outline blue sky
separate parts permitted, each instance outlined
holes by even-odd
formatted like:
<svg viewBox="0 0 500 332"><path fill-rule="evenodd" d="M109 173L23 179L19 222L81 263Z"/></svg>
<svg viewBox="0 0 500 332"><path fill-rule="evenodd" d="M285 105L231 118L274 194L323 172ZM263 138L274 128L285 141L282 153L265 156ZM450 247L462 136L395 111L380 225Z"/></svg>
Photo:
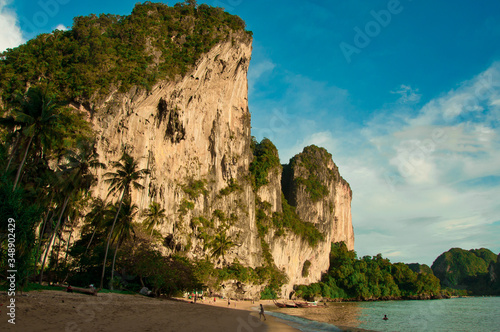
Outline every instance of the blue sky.
<svg viewBox="0 0 500 332"><path fill-rule="evenodd" d="M393 261L431 263L441 253L453 247L468 249L486 247L498 253L500 249L500 140L498 127L500 116L500 3L493 1L368 0L352 1L315 0L287 1L214 0L198 2L222 7L243 18L254 35L253 53L249 74L249 105L252 116L252 132L259 140L267 136L277 145L283 164L307 145L314 144L327 148L353 190L353 221L356 238L355 248L359 256L381 253ZM129 14L136 1L85 1L66 0L14 1L0 0L0 49L16 46L39 33L71 25L74 16L98 13Z"/></svg>

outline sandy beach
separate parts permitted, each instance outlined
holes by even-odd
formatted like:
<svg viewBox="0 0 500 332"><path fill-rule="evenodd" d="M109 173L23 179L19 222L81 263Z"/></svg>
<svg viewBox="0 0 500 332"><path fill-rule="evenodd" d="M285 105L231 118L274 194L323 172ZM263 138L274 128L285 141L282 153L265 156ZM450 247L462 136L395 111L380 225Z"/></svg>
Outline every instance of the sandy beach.
<svg viewBox="0 0 500 332"><path fill-rule="evenodd" d="M261 302L265 306L271 305L272 301L256 301L254 305L248 301L234 301L228 306L227 301L217 299L215 303L206 299L203 303L199 302L195 304L185 301L176 301L150 298L140 295L106 294L100 293L96 296L48 290L44 291L33 291L16 296L16 314L15 325L8 323L7 308L9 298L5 292L0 294L0 331L63 331L67 332L104 331L194 331L218 332L223 331L248 332L273 331L284 332L298 331L285 324L280 320L268 315L266 322L259 320L259 313L255 310Z"/></svg>

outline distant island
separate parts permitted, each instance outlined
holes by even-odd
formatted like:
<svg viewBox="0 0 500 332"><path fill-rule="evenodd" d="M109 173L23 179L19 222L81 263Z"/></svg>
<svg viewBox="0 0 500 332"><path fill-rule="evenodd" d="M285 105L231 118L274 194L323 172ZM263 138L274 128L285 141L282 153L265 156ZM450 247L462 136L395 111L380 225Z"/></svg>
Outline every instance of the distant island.
<svg viewBox="0 0 500 332"><path fill-rule="evenodd" d="M374 300L419 299L428 299L447 298L453 296L459 296L500 295L500 255L496 255L488 249L475 249L467 251L459 248L454 248L440 255L430 267L424 264L412 263L414 264L393 263L379 255L373 257L367 256L358 259L355 252L347 250L344 244L332 244L330 267L328 273L323 276L321 282L296 287L298 296L311 300L315 299L368 301Z"/></svg>

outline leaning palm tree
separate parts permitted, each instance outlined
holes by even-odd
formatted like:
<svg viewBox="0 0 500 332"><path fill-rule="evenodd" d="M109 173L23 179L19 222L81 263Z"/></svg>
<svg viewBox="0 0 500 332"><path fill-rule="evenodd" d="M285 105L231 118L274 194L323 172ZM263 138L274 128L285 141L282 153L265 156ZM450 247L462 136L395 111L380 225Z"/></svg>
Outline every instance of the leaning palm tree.
<svg viewBox="0 0 500 332"><path fill-rule="evenodd" d="M92 243L96 233L105 226L105 218L109 208L110 208L110 204L106 202L100 198L93 198L91 205L91 210L86 214L85 219L86 225L85 223L84 229L81 233L86 233L89 229L93 229L92 231L92 235L86 248L85 253L86 254Z"/></svg>
<svg viewBox="0 0 500 332"><path fill-rule="evenodd" d="M99 162L97 152L93 149L93 145L89 142L79 142L79 149L77 153L70 151L67 156L67 164L60 166L60 195L64 197L62 206L59 211L59 216L53 233L49 241L42 263L40 277L40 284L42 281L44 268L48 253L56 236L57 236L62 219L70 199L75 197L79 190L87 193L96 180L96 177L91 173L91 169L98 168L105 168L105 165Z"/></svg>
<svg viewBox="0 0 500 332"><path fill-rule="evenodd" d="M44 92L38 88L30 88L27 93L20 101L20 106L12 111L13 115L12 119L13 123L20 126L21 133L26 140L23 155L17 171L13 187L13 191L17 187L23 168L34 139L39 137L41 145L46 145L50 144L51 137L55 136L60 119L59 112L61 105L56 103Z"/></svg>
<svg viewBox="0 0 500 332"><path fill-rule="evenodd" d="M165 209L163 209L159 203L153 201L149 206L149 208L142 213L145 218L143 222L147 230L151 230L150 238L153 234L153 232L155 227L163 224L165 220L166 216Z"/></svg>
<svg viewBox="0 0 500 332"><path fill-rule="evenodd" d="M131 188L139 189L143 189L143 186L138 182L148 173L148 169L139 169L138 161L137 161L127 153L124 151L119 161L113 162L112 165L116 168L115 172L109 172L104 175L108 178L105 180L109 185L109 195L114 193L121 192L119 200L119 205L108 236L107 241L103 266L100 284L101 289L103 286L105 272L107 257L111 240L115 225L121 209L125 196L129 197Z"/></svg>
<svg viewBox="0 0 500 332"><path fill-rule="evenodd" d="M122 205L116 225L116 226L112 235L112 239L116 244L115 253L114 251L112 266L111 270L110 289L113 290L113 284L115 265L117 255L120 245L125 241L131 238L135 233L133 221L137 213L138 208L137 205L131 203L130 199L125 199ZM117 204L111 206L110 211L113 213L117 213Z"/></svg>
<svg viewBox="0 0 500 332"><path fill-rule="evenodd" d="M211 242L210 245L213 249L211 257L213 257L217 258L221 256L224 261L224 256L229 249L234 246L235 246L235 243L228 238L225 231L223 231L218 234L215 237Z"/></svg>

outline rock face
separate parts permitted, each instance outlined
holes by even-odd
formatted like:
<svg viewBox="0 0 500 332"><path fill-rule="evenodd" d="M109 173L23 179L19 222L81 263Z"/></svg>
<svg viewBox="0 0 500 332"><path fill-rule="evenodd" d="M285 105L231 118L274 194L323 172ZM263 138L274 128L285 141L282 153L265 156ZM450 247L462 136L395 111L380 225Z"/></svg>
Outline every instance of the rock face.
<svg viewBox="0 0 500 332"><path fill-rule="evenodd" d="M97 151L108 165L118 160L124 150L139 161L140 167L151 172L141 183L145 189L132 191L132 200L142 210L155 200L167 211L168 220L158 229L165 239L163 250L167 253L181 251L191 258L205 258L207 238L212 238L222 231L236 244L217 262L218 266L238 260L244 266L257 267L263 264L263 250L256 223L256 197L271 205L271 212L282 212L282 182L286 198L296 209L298 215L304 220L315 224L324 235L324 240L314 247L291 231L277 237L273 231L264 237L276 265L287 274L289 280L282 290L282 296L287 296L292 292L294 284L306 284L317 281L328 268L331 242L345 241L349 249L355 247L350 208L352 194L348 183L340 177L338 170L326 150L313 147L306 148L303 153L295 157L285 169L283 180L281 167L273 168L268 175L268 183L254 192L250 177L249 169L253 159L247 93L247 74L251 53L251 40L245 35L235 33L229 41L219 43L200 59L189 74L175 81L161 81L150 92L134 89L125 94L112 93L104 104L97 106L91 120L98 134ZM108 193L108 185L103 181L108 170L99 171L95 195L105 198ZM317 180L322 191L320 196L310 195L307 179ZM247 287L248 294L257 294L263 288L259 286ZM304 160L312 156L317 167L312 169ZM239 283L234 290L243 289ZM75 105L82 110L84 105Z"/></svg>
<svg viewBox="0 0 500 332"><path fill-rule="evenodd" d="M310 284L320 279L322 274L328 270L329 264L329 255L332 242L345 242L349 250L354 250L354 235L352 223L351 207L352 192L349 185L340 175L337 167L332 160L332 156L325 149L314 146L308 146L302 152L291 159L289 164L284 166L283 185L283 191L288 202L295 207L298 215L302 220L313 223L323 235L325 239L315 247L311 247L304 239L297 238L274 243L272 252L278 267L288 267L287 269L291 284ZM287 288L288 295L292 289Z"/></svg>

